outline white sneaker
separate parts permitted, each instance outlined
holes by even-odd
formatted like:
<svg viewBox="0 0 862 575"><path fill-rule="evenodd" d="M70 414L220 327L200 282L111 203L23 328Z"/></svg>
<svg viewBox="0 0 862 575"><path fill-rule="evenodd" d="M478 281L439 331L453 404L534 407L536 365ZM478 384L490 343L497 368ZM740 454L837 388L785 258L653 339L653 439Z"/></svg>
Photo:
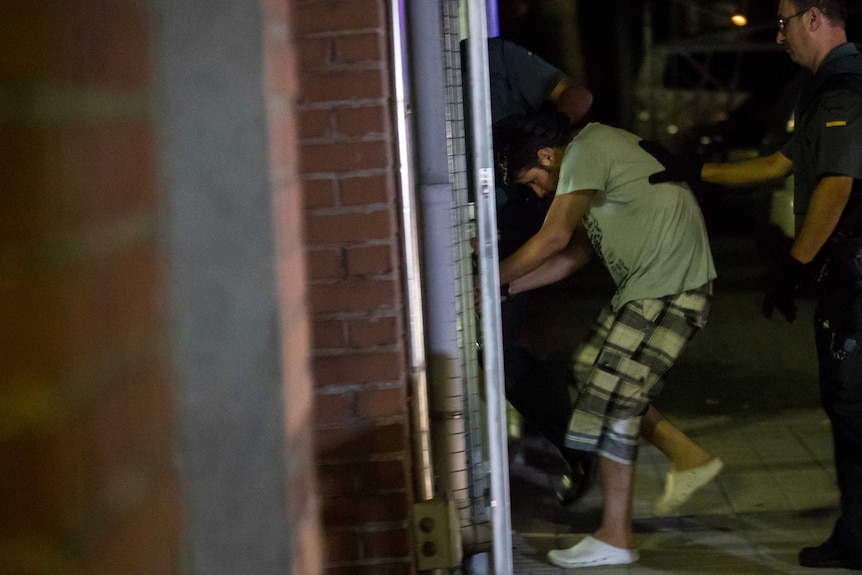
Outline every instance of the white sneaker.
<svg viewBox="0 0 862 575"><path fill-rule="evenodd" d="M689 499L694 492L714 479L723 468L723 462L718 458L714 458L703 465L686 471L676 472L671 471L667 473L663 496L655 503L654 510L657 515L669 515Z"/></svg>
<svg viewBox="0 0 862 575"><path fill-rule="evenodd" d="M578 543L568 549L560 550L552 550L548 552L548 560L559 567L570 568L591 567L596 566L629 564L638 561L640 556L638 550L619 548L598 540L591 536L587 536Z"/></svg>

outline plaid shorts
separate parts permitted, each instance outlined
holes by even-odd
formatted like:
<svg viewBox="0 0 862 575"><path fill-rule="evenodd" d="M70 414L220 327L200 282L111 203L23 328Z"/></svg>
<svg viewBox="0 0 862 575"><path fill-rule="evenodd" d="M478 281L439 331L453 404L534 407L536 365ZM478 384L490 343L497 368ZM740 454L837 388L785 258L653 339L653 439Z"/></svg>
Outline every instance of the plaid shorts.
<svg viewBox="0 0 862 575"><path fill-rule="evenodd" d="M566 447L597 452L603 456L628 465L636 460L641 418L663 387L662 377L672 366L688 342L706 324L711 300L711 283L700 288L661 298L636 300L626 304L616 312L609 306L602 310L585 340L573 355L576 384L572 414L566 436Z"/></svg>

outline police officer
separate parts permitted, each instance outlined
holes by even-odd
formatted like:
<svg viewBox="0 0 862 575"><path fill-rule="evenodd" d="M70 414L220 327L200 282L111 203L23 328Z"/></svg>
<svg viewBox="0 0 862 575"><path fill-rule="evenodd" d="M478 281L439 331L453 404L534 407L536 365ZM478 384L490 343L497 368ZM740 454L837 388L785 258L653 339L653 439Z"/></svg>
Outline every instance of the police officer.
<svg viewBox="0 0 862 575"><path fill-rule="evenodd" d="M862 350L859 341L862 336L862 216L862 55L854 44L848 43L846 33L847 8L844 0L779 0L777 42L785 48L791 59L813 73L799 98L795 113L795 130L786 145L772 155L735 163L699 163L664 157L666 171L653 175L651 182L669 179L696 180L728 185L738 185L773 179L793 173L795 186L794 210L797 216L796 236L789 253L785 254L772 277L764 301L763 310L768 319L776 308L789 322L796 318L794 295L803 283L817 282L818 303L815 314L815 331L822 405L832 424L835 462L840 493L840 515L829 538L819 546L801 549L798 562L807 567L862 569ZM661 150L651 150L661 157Z"/></svg>

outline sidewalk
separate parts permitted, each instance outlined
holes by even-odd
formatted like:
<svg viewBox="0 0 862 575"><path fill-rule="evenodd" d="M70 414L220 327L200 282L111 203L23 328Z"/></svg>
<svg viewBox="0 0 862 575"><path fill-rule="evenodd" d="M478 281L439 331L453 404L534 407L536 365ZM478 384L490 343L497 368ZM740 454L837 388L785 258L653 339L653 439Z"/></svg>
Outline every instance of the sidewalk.
<svg viewBox="0 0 862 575"><path fill-rule="evenodd" d="M636 540L641 553L640 561L630 566L564 570L549 564L545 556L549 549L569 547L598 526L602 500L596 485L580 501L566 509L558 503L552 486L560 479L553 469L546 473L524 463L518 454L517 440L512 447L510 468L516 575L531 575L587 573L648 575L665 574L722 574L803 573L828 575L853 571L800 568L796 557L801 547L819 544L828 536L837 515L838 493L835 483L829 423L818 402L816 360L811 339L812 301L800 301L799 317L793 325L781 319L764 320L760 308L762 292L745 278L737 284L718 282L709 325L693 341L671 373L657 407L692 438L724 461L726 467L714 482L701 489L672 517L655 517L650 508L662 491L666 467L664 456L650 445L642 446L636 470L634 506ZM539 343L549 349L580 341L570 326L584 324L593 316L600 289L575 296L550 293L538 309Z"/></svg>
<svg viewBox="0 0 862 575"><path fill-rule="evenodd" d="M651 446L643 446L637 467L634 510L636 538L642 555L639 562L630 566L567 570L550 565L544 556L549 549L569 547L598 526L602 498L596 485L579 502L568 508L559 505L552 490L556 478L514 461L511 469L512 521L515 538L515 574L524 575L571 573L690 574L849 573L843 570L812 570L798 566L796 556L801 547L819 543L827 537L835 519L838 498L830 454L831 444L828 424L819 409L786 410L769 416L741 417L720 416L708 419L674 420L690 436L724 461L725 469L714 482L697 492L675 517L655 517L650 506L661 494L666 466L663 455Z"/></svg>

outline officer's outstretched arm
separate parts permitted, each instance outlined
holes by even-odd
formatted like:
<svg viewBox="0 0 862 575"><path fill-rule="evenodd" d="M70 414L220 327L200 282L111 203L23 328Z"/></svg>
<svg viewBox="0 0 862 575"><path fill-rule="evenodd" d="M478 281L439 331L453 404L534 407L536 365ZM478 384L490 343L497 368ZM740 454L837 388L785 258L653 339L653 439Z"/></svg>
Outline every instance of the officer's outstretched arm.
<svg viewBox="0 0 862 575"><path fill-rule="evenodd" d="M715 163L704 163L701 174L702 181L731 186L738 186L771 180L783 177L789 174L793 163L780 152L776 152L771 155L737 162Z"/></svg>

